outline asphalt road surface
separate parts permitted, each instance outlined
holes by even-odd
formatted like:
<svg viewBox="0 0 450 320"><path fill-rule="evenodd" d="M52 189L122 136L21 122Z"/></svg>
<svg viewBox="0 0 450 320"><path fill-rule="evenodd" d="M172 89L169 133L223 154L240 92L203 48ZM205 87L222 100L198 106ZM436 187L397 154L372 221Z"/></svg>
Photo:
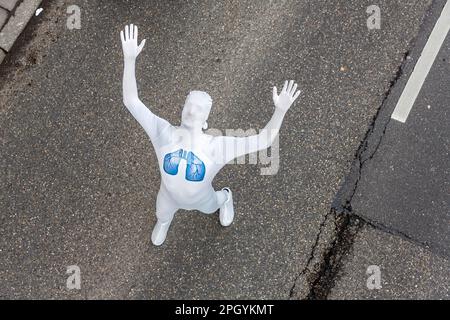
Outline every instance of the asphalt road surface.
<svg viewBox="0 0 450 320"><path fill-rule="evenodd" d="M448 147L448 111L437 106L448 104L448 59L435 67L434 76L447 79L438 90L431 81L425 85L436 91L419 99L406 125L393 124L386 132L384 153L389 154L389 163L376 160L364 175L362 194L358 199L358 219L345 222L344 233L351 235L338 268L326 259L340 237L340 216L331 209L334 198L354 165L356 153L395 84L412 48L442 7L442 1L380 0L382 28L368 31L366 8L374 4L372 0L312 1L57 1L44 1L42 14L32 20L0 68L0 138L1 146L0 239L0 298L104 298L133 299L268 298L279 299L367 297L365 268L374 263L370 256L388 259L394 264L421 251L434 264L433 276L448 279L448 201L442 191L426 214L405 223L408 212L425 212L413 202L394 201L400 178L415 184L418 177L400 170L392 185L385 167L404 168L405 143L421 130L429 129L419 142L442 152ZM236 217L231 228L220 227L217 214L208 216L195 212L180 211L175 218L163 247L151 246L150 235L155 222L154 209L160 179L153 148L142 130L123 105L121 94L122 59L119 32L125 24L134 23L148 42L136 65L141 100L160 116L177 126L186 94L193 89L207 90L214 100L208 126L217 129L261 129L272 115L271 87L294 78L304 92L285 118L279 138L279 171L274 175L261 175L261 170L270 164L228 165L214 180L215 188L230 187L234 193ZM449 186L442 170L449 170L444 153L438 154L435 167L430 165L425 153L423 160L415 157L418 174L426 176L432 166L439 186ZM383 252L365 251L364 235L404 250L390 256ZM367 200L382 196L379 191L391 193L392 200L377 204L399 212L398 217L386 217ZM77 265L81 272L81 290L69 290L66 286L67 266ZM81 9L81 29L67 29L67 6L76 4ZM423 192L415 186L407 196L427 207L433 199L434 189ZM416 285L401 280L383 295L396 298L399 290L415 295ZM418 243L370 226L368 222L373 219L412 236ZM383 172L377 188L369 188L378 165ZM422 276L431 271L414 262L410 267ZM345 276L352 267L364 277L346 280ZM432 217L439 226L422 225ZM432 295L445 298L445 287ZM424 283L425 290L434 290L432 281ZM430 242L432 249L420 245Z"/></svg>
<svg viewBox="0 0 450 320"><path fill-rule="evenodd" d="M353 201L353 209L364 213L368 219L377 221L417 240L442 255L450 257L450 198L449 163L450 131L448 127L450 122L450 113L448 108L450 100L450 65L446 58L450 57L450 36L448 36L441 53L437 58L433 68L405 124L395 121L390 122L378 150L363 175L356 196Z"/></svg>
<svg viewBox="0 0 450 320"><path fill-rule="evenodd" d="M361 167L360 176L351 201L352 215L363 219L366 223L355 236L353 247L349 252L339 279L328 298L347 298L450 299L450 155L450 112L450 34L445 39L404 124L390 117L407 82L412 81L411 73L442 9L442 3L436 3L430 9L400 76L377 119L374 132L368 140L368 151L360 157L364 163ZM368 290L365 281L368 277L366 271L369 264L380 267L382 290Z"/></svg>

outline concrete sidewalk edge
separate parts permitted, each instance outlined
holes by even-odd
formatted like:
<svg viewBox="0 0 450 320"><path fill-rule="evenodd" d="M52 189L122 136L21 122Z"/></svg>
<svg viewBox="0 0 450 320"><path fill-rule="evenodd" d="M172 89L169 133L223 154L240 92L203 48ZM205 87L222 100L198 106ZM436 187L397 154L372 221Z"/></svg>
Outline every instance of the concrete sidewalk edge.
<svg viewBox="0 0 450 320"><path fill-rule="evenodd" d="M35 13L42 1L43 0L25 0L18 5L13 14L9 19L0 32L0 65L8 52L9 52L13 45Z"/></svg>

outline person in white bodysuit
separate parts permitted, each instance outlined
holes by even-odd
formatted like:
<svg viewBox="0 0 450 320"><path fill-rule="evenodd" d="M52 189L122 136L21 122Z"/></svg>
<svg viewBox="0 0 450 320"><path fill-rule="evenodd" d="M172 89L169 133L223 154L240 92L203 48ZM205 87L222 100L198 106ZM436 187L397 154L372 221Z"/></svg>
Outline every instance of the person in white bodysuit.
<svg viewBox="0 0 450 320"><path fill-rule="evenodd" d="M220 208L220 223L224 226L228 226L232 223L234 216L232 193L228 187L216 192L211 185L215 176L223 166L232 160L243 155L268 148L272 144L278 133L285 114L300 94L294 81L286 81L279 95L275 86L273 90L273 99L275 106L275 111L271 119L263 130L259 134L247 137L213 136L203 133L207 128L207 121L212 105L212 99L207 93L200 91L191 91L187 97L182 113L181 125L177 127L160 118L151 112L140 100L138 96L135 74L135 61L145 45L145 39L138 45L138 28L132 24L120 32L124 57L123 96L123 101L128 110L144 129L149 137L156 153L161 174L161 183L156 202L156 210L157 222L152 233L152 241L154 245L160 245L164 242L172 220L176 211L180 209L195 210L208 214L214 213Z"/></svg>

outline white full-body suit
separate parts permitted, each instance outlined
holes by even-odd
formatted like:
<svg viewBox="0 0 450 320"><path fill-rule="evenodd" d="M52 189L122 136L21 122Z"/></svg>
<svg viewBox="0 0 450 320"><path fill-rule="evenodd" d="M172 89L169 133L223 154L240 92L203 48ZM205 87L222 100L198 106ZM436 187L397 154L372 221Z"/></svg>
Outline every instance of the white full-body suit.
<svg viewBox="0 0 450 320"><path fill-rule="evenodd" d="M142 126L150 138L157 156L161 177L161 184L157 199L156 213L158 218L161 222L171 220L173 215L178 209L197 210L208 214L217 211L226 199L226 194L222 197L223 191L215 191L212 186L212 182L215 176L225 164L240 154L235 150L227 152L224 148L227 143L230 150L233 146L235 137L214 137L203 133L196 136L191 135L189 130L182 127L172 126L166 121L153 114L146 108L138 105L129 109L133 115Z"/></svg>
<svg viewBox="0 0 450 320"><path fill-rule="evenodd" d="M226 188L216 192L211 185L215 176L224 165L237 157L267 148L272 144L278 133L286 112L300 94L294 81L286 81L279 96L276 87L273 88L273 100L276 108L273 117L259 134L246 137L218 136L213 136L206 134L202 131L205 127L212 103L211 97L205 92L193 91L187 96L182 115L182 121L180 126L173 126L150 111L140 100L138 96L135 74L135 61L145 44L145 40L138 46L137 42L138 31L136 26L131 25L126 27L121 33L122 45L124 56L123 99L125 106L144 129L152 142L157 157L161 175L161 184L156 203L156 215L158 220L152 235L153 244L159 245L163 243L168 229L175 213L178 209L197 210L207 214L213 213L220 208L220 217L222 225L226 226L231 224L234 214L230 189Z"/></svg>

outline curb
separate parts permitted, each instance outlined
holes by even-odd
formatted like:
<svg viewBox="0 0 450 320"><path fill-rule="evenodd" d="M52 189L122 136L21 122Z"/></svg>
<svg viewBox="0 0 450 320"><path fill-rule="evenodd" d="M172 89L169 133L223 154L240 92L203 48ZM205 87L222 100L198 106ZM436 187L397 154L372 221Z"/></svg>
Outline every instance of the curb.
<svg viewBox="0 0 450 320"><path fill-rule="evenodd" d="M1 27L0 36L0 65L12 47L14 43L35 13L42 1L43 0L0 0L0 29Z"/></svg>

